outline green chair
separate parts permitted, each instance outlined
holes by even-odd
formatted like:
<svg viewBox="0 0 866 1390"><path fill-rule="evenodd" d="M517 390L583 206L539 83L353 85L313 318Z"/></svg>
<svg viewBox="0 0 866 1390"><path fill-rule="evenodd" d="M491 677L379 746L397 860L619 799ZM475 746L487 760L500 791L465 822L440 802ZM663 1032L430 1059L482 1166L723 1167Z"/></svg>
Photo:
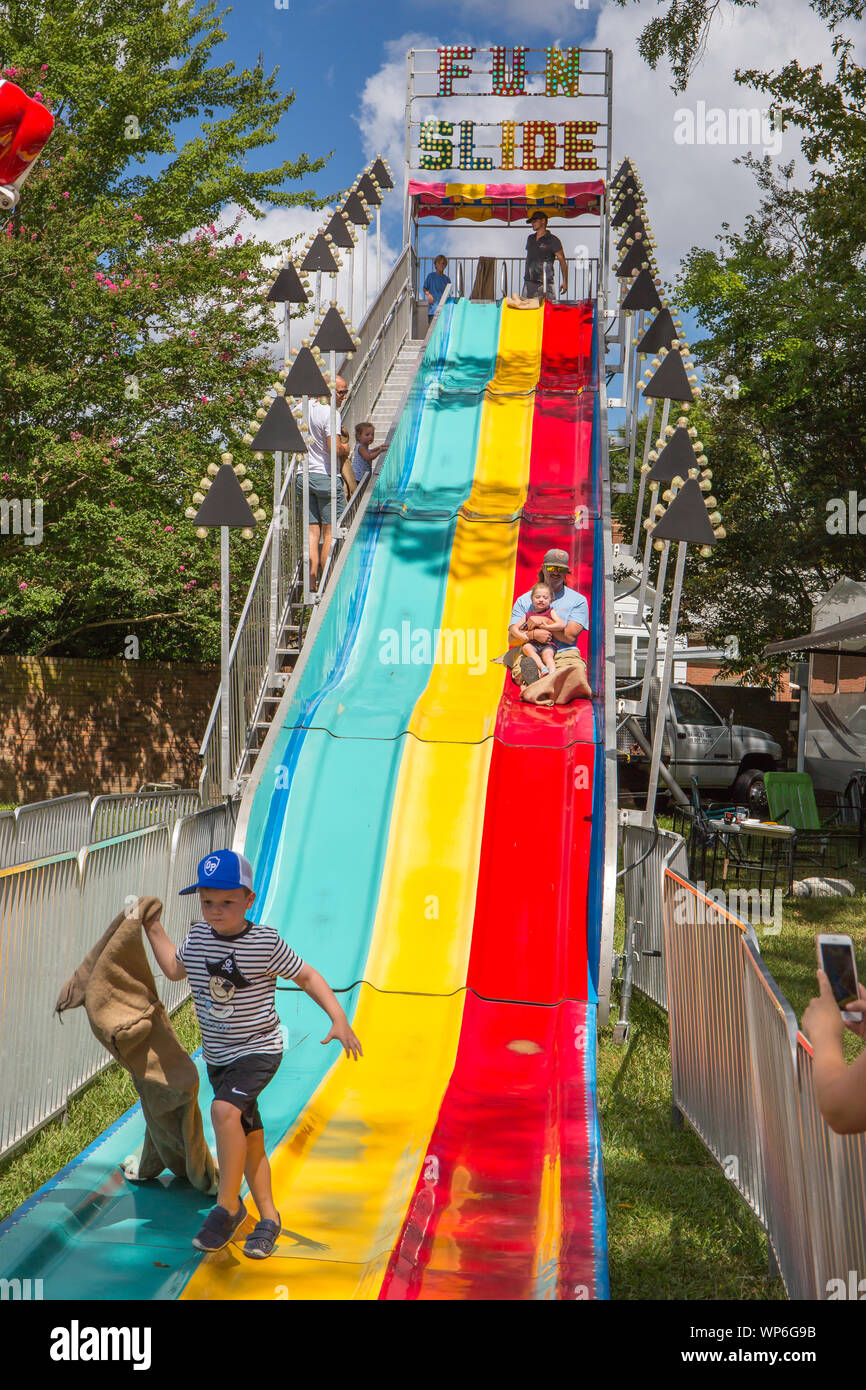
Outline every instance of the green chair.
<svg viewBox="0 0 866 1390"><path fill-rule="evenodd" d="M847 867L848 851L854 847L842 842L842 837L850 838L850 830L841 824L838 809L823 821L820 816L811 779L808 773L784 772L766 772L764 776L770 819L782 824L793 826L797 831L793 859L827 869L829 851L830 861L837 868ZM843 857L846 862L837 862Z"/></svg>
<svg viewBox="0 0 866 1390"><path fill-rule="evenodd" d="M771 820L792 826L799 831L810 832L822 832L833 822L838 822L838 810L824 821L820 818L811 778L808 773L784 772L766 772L764 778Z"/></svg>

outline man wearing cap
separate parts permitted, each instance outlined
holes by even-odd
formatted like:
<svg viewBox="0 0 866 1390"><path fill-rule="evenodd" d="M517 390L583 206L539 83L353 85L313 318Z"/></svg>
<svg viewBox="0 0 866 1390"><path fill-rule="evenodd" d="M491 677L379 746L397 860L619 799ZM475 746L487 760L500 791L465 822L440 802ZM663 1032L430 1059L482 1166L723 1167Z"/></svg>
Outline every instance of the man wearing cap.
<svg viewBox="0 0 866 1390"><path fill-rule="evenodd" d="M232 850L218 850L199 862L197 882L179 892L184 896L199 891L201 915L179 947L174 946L157 917L144 921L145 932L163 975L172 980L188 979L201 1030L204 1059L215 1096L211 1112L217 1144L219 1179L218 1199L192 1243L199 1250L214 1252L226 1246L247 1220L248 1212L239 1194L245 1176L260 1219L242 1247L247 1258L262 1259L273 1253L282 1227L275 1205L257 1097L274 1076L282 1060L283 1038L274 1002L277 975L292 980L327 1013L333 1026L323 1042L336 1040L356 1061L362 1050L342 1007L322 976L298 956L274 928L246 919L255 897L252 866L244 856Z"/></svg>
<svg viewBox="0 0 866 1390"><path fill-rule="evenodd" d="M324 570L332 543L330 398L324 397L319 400L309 400L309 418L310 440L308 450L309 504L309 581L311 592L316 590L320 572ZM338 471L349 457L349 444L341 436L342 424L340 410L348 390L345 379L338 375L335 380L336 416L336 453ZM299 503L303 494L303 471L299 469L296 476L296 487ZM338 499L343 489L338 484Z"/></svg>
<svg viewBox="0 0 866 1390"><path fill-rule="evenodd" d="M583 666L583 681L578 683L577 693L591 698L591 688L585 677L585 665L576 649L577 638L588 625L589 618L587 601L583 595L565 585L569 564L567 552L560 549L549 549L544 556L538 578L549 586L551 593L551 606L559 622L559 627L550 629L550 639L555 651L554 661L558 668L566 663ZM509 637L512 642L521 644L527 640L523 628L526 615L532 606L531 589L517 598L512 611ZM512 674L517 684L528 687L540 676L537 667L530 657L522 656L512 666Z"/></svg>
<svg viewBox="0 0 866 1390"><path fill-rule="evenodd" d="M567 296L568 278L568 268L561 241L557 236L547 231L548 216L542 209L535 209L527 220L533 229L526 242L526 258L523 294L525 298L551 297L553 292L553 273L554 259L559 261L562 273L562 297Z"/></svg>

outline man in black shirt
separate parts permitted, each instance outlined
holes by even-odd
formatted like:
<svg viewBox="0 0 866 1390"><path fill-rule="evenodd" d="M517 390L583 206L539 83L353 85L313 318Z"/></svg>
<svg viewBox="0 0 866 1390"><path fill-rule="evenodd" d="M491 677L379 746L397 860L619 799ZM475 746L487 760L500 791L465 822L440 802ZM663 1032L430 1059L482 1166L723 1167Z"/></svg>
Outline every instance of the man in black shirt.
<svg viewBox="0 0 866 1390"><path fill-rule="evenodd" d="M559 260L562 272L562 296L567 296L568 269L561 242L558 237L547 231L547 214L537 208L527 220L532 225L532 234L527 238L526 249L525 280L523 290L523 297L553 297L554 260Z"/></svg>

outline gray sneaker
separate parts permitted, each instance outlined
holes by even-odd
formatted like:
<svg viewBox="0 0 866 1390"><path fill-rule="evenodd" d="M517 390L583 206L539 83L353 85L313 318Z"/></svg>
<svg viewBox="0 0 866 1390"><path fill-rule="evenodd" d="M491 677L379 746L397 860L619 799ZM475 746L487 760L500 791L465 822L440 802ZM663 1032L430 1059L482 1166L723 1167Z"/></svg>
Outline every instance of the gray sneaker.
<svg viewBox="0 0 866 1390"><path fill-rule="evenodd" d="M198 1233L191 1241L195 1248L207 1252L213 1252L224 1248L247 1219L249 1213L241 1200L238 1210L233 1216L217 1203L209 1213Z"/></svg>

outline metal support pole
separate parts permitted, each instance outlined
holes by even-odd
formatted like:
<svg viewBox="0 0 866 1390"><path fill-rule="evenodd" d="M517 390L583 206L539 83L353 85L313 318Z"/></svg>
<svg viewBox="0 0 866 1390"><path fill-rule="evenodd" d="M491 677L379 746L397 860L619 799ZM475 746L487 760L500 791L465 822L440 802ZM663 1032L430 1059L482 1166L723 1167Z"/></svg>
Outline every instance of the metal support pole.
<svg viewBox="0 0 866 1390"><path fill-rule="evenodd" d="M658 635L666 572L670 548L666 543L664 549L660 554L659 563L656 580L655 599L649 640L647 649L641 697L638 712L645 715L648 706L649 682L656 674ZM646 567L648 573L649 567L649 556ZM651 544L651 536L648 536L648 543Z"/></svg>
<svg viewBox="0 0 866 1390"><path fill-rule="evenodd" d="M629 313L625 316L624 333L624 341L622 351L622 403L625 410L625 429L628 430L629 401L633 371L632 358L634 315ZM629 454L629 469L627 481L627 491L632 492L634 481L634 448L632 447Z"/></svg>
<svg viewBox="0 0 866 1390"><path fill-rule="evenodd" d="M330 453L332 520L332 546L343 533L338 521L337 500L337 433L336 410L336 351L331 351L329 355L329 366L331 381L330 412Z"/></svg>
<svg viewBox="0 0 866 1390"><path fill-rule="evenodd" d="M645 563L639 593L639 611L642 611L648 580L648 567ZM664 432L668 422L670 407L670 401L665 399L663 408L662 417L659 433L659 437L663 440ZM647 462L648 448L644 449L644 462ZM650 429L648 424L647 442L650 438ZM646 475L642 474L641 479L642 485ZM635 520L639 523L639 515ZM640 504L642 507L642 498Z"/></svg>
<svg viewBox="0 0 866 1390"><path fill-rule="evenodd" d="M221 794L224 801L230 797L232 789L232 780L230 768L230 705L229 682L230 622L229 535L229 527L223 525L220 530L221 610L221 686L220 705L221 727Z"/></svg>
<svg viewBox="0 0 866 1390"><path fill-rule="evenodd" d="M381 292L382 284L382 267L381 244L381 209L378 205L376 208L376 257L377 263L376 286L376 292L377 296Z"/></svg>
<svg viewBox="0 0 866 1390"><path fill-rule="evenodd" d="M348 320L351 325L354 321L354 245L348 252L349 279L348 288L348 301L347 308Z"/></svg>
<svg viewBox="0 0 866 1390"><path fill-rule="evenodd" d="M682 592L687 543L679 541L669 624L654 736L646 806L643 816L643 823L651 826L655 812L655 802L662 745L664 734L674 655L674 642L677 629L680 600Z"/></svg>
<svg viewBox="0 0 866 1390"><path fill-rule="evenodd" d="M613 1041L619 1044L628 1043L630 1028L629 1014L633 983L635 942L635 919L627 917L622 960L622 976L620 996L620 1012L618 1021L614 1028Z"/></svg>
<svg viewBox="0 0 866 1390"><path fill-rule="evenodd" d="M646 474L642 471L640 476L638 496L631 549L634 554L637 550L646 481ZM650 399L644 450L642 462L644 466L648 461L648 455L652 446L652 435L655 413L655 399Z"/></svg>
<svg viewBox="0 0 866 1390"><path fill-rule="evenodd" d="M363 229L363 257L362 280L362 318L366 315L368 302L368 229L365 225Z"/></svg>
<svg viewBox="0 0 866 1390"><path fill-rule="evenodd" d="M310 586L310 539L309 476L309 452L302 454L302 534L303 556L303 587L304 605L310 605L313 601L313 595ZM306 403L307 424L309 428L309 397Z"/></svg>
<svg viewBox="0 0 866 1390"><path fill-rule="evenodd" d="M317 315L320 311L321 307L321 294L322 272L317 270L316 275L315 304L315 311Z"/></svg>
<svg viewBox="0 0 866 1390"><path fill-rule="evenodd" d="M271 556L269 610L269 641L268 680L271 685L275 684L276 672L276 650L278 638L277 628L278 616L278 592L280 561L281 529L280 524L280 504L282 477L282 454L275 451L273 474L273 510L271 540Z"/></svg>

